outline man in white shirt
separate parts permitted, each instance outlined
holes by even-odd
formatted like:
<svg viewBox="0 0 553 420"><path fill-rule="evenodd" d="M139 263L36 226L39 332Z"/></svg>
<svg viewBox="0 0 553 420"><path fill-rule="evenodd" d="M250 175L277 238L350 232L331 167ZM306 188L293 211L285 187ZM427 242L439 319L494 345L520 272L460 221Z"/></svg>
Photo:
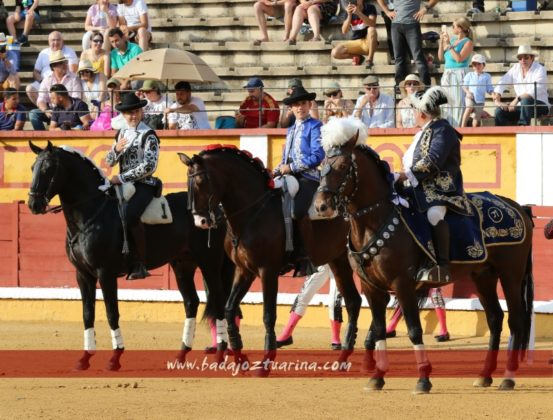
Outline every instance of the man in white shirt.
<svg viewBox="0 0 553 420"><path fill-rule="evenodd" d="M392 97L380 92L379 81L378 77L370 75L363 79L364 88L366 93L358 98L356 102L353 115L357 118L361 119L368 128L392 128L395 126L394 107L394 101Z"/></svg>
<svg viewBox="0 0 553 420"><path fill-rule="evenodd" d="M79 60L74 50L69 47L64 45L63 37L61 33L57 31L52 31L48 37L48 43L49 47L42 50L39 54L35 63L33 74L34 82L26 87L26 92L30 100L35 104L37 103L38 91L41 82L44 78L52 73L50 65L50 55L54 52L62 50L63 55L67 58L69 65L69 71L72 73L76 73L78 68Z"/></svg>
<svg viewBox="0 0 553 420"><path fill-rule="evenodd" d="M530 125L532 118L547 115L549 111L549 106L547 88L548 79L545 67L535 61L537 53L533 51L529 45L520 45L516 57L518 61L499 81L493 93L494 102L497 106L495 113L495 125L500 126L517 125L526 126ZM513 85L514 91L516 96L509 104L501 101L502 95L507 85Z"/></svg>
<svg viewBox="0 0 553 420"><path fill-rule="evenodd" d="M144 0L120 0L117 9L119 27L129 40L135 35L138 45L142 48L143 51L147 51L152 37L152 28L149 19L147 6Z"/></svg>
<svg viewBox="0 0 553 420"><path fill-rule="evenodd" d="M167 118L170 129L211 129L208 119L203 100L197 97L192 96L190 83L184 81L180 81L175 86L176 96L176 100L169 108L165 109L165 114Z"/></svg>

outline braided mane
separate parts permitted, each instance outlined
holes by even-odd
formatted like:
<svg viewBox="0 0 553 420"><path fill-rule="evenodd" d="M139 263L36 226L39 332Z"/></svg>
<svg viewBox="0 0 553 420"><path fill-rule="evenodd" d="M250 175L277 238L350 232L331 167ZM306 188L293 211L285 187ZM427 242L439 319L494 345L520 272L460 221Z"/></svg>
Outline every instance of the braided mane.
<svg viewBox="0 0 553 420"><path fill-rule="evenodd" d="M389 180L392 175L389 164L384 160L382 160L376 151L369 146L365 144L358 144L354 147L363 153L376 164L380 172L384 179Z"/></svg>

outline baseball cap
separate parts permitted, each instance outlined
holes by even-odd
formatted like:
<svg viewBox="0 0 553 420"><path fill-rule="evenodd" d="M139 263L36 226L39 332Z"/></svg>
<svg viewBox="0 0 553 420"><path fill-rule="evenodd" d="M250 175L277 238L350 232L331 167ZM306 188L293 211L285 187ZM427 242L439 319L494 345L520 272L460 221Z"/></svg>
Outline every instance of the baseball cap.
<svg viewBox="0 0 553 420"><path fill-rule="evenodd" d="M264 87L264 85L261 79L257 77L253 77L248 80L248 82L242 87L248 89L255 88L259 88Z"/></svg>

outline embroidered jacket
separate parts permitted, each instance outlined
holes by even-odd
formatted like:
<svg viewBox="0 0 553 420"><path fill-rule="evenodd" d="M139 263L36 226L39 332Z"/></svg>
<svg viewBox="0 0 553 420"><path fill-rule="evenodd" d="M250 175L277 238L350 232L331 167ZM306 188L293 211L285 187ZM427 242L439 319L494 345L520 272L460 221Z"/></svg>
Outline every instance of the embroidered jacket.
<svg viewBox="0 0 553 420"><path fill-rule="evenodd" d="M315 181L319 181L319 172L317 168L324 158L325 154L321 144L321 129L322 123L318 120L308 117L304 121L296 120L295 124L288 128L285 149L281 164L289 164L293 173Z"/></svg>
<svg viewBox="0 0 553 420"><path fill-rule="evenodd" d="M159 155L159 139L154 130L143 122L140 122L136 129L130 128L120 130L111 149L106 156L106 160L107 164L113 167L118 163L120 164L120 178L122 182L142 182L151 185L155 185L156 181L152 176L157 167ZM115 145L121 137L126 137L129 141L124 150L119 153L115 152Z"/></svg>
<svg viewBox="0 0 553 420"><path fill-rule="evenodd" d="M412 164L407 173L414 190L414 194L419 210L424 211L435 205L445 205L449 208L463 214L471 214L471 210L463 188L463 179L460 167L461 161L460 144L462 137L445 119L438 119L429 123L424 129L414 150Z"/></svg>

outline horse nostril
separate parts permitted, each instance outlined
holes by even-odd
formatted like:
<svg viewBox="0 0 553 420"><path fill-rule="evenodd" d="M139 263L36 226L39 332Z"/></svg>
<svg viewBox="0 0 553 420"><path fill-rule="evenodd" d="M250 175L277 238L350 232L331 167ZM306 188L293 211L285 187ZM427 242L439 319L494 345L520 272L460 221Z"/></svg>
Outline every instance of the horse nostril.
<svg viewBox="0 0 553 420"><path fill-rule="evenodd" d="M323 204L320 205L319 210L321 212L325 212L328 208L328 206L327 205L323 203Z"/></svg>
<svg viewBox="0 0 553 420"><path fill-rule="evenodd" d="M206 226L207 224L207 220L206 218L202 218L200 221L200 222L202 226Z"/></svg>

